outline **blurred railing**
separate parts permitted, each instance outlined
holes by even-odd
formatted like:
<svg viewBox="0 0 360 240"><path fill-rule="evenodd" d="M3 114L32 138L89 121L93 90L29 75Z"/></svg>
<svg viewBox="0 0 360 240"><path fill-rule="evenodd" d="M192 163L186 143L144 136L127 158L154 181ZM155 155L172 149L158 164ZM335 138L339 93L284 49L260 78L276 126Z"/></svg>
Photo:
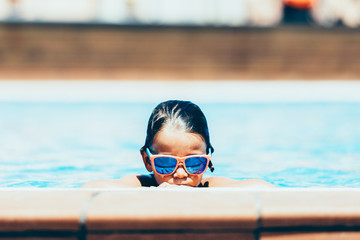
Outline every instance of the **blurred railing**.
<svg viewBox="0 0 360 240"><path fill-rule="evenodd" d="M171 26L175 25L188 26L220 26L240 27L244 26L257 27L266 27L275 26L294 19L295 14L305 14L304 23L309 22L325 27L331 27L339 24L356 29L360 24L360 0L0 0L0 22L63 23L90 23L128 25L160 25Z"/></svg>

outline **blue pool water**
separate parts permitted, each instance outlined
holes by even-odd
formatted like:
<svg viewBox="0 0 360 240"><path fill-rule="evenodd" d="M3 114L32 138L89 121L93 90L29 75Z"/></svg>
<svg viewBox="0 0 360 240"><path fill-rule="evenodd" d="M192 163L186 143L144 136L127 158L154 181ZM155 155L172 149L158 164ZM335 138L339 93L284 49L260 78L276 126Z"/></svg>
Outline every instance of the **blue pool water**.
<svg viewBox="0 0 360 240"><path fill-rule="evenodd" d="M213 159L215 173L206 173L207 176L226 176L237 179L260 178L279 186L292 187L360 187L360 103L210 103L200 104L208 120L212 142L215 148ZM128 174L147 174L138 151L144 142L147 120L156 103L60 103L0 102L0 187L78 187L86 182L97 179L116 179Z"/></svg>

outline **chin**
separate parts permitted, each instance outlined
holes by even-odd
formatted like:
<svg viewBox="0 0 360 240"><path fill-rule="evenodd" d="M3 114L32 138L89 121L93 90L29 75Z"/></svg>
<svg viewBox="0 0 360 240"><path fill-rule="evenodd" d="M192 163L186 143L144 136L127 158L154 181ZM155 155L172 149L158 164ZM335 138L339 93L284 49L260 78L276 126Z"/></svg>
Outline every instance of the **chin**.
<svg viewBox="0 0 360 240"><path fill-rule="evenodd" d="M185 182L169 182L169 184L178 185L182 185L189 186L192 184Z"/></svg>
<svg viewBox="0 0 360 240"><path fill-rule="evenodd" d="M197 187L199 184L200 183L196 184L192 182L188 183L178 183L180 184L174 183L175 184L181 186L182 186Z"/></svg>
<svg viewBox="0 0 360 240"><path fill-rule="evenodd" d="M194 183L190 181L171 181L167 183L181 186L194 186Z"/></svg>

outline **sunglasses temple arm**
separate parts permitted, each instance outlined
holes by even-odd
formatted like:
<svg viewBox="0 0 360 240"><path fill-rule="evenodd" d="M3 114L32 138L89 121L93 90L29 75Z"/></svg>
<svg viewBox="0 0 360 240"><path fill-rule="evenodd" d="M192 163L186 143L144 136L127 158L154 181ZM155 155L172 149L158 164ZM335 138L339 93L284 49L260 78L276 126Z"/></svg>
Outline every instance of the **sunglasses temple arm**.
<svg viewBox="0 0 360 240"><path fill-rule="evenodd" d="M214 167L211 161L210 160L208 166L211 172L215 171L214 170Z"/></svg>
<svg viewBox="0 0 360 240"><path fill-rule="evenodd" d="M145 149L145 150L149 158L150 158L151 154L148 148Z"/></svg>

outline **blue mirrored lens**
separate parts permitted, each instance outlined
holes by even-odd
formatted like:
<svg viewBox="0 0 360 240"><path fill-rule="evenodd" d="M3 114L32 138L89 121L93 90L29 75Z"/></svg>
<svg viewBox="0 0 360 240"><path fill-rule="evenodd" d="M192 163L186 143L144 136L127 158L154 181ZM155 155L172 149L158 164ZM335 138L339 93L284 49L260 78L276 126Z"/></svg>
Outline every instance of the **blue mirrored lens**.
<svg viewBox="0 0 360 240"><path fill-rule="evenodd" d="M191 157L185 160L185 165L188 172L192 174L199 174L203 173L206 169L207 163L207 158L203 157Z"/></svg>
<svg viewBox="0 0 360 240"><path fill-rule="evenodd" d="M157 157L154 159L154 163L156 171L160 174L168 174L172 173L175 169L177 164L177 160L173 158L169 157Z"/></svg>

